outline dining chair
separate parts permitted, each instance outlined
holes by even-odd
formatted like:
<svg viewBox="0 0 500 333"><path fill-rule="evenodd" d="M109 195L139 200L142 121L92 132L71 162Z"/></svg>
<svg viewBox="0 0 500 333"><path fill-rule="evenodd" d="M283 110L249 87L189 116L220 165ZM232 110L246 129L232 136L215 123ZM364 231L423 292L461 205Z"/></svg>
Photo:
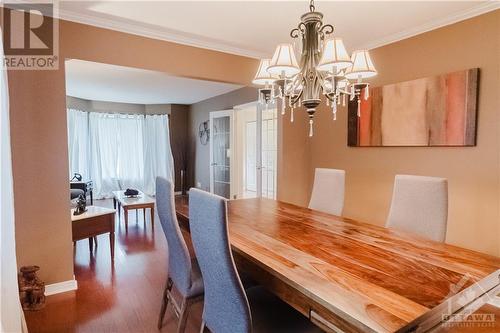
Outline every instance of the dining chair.
<svg viewBox="0 0 500 333"><path fill-rule="evenodd" d="M161 225L167 240L169 257L168 266L168 274L166 286L163 293L162 303L158 323L158 329L162 327L163 320L169 300L174 307L174 312L179 318L177 332L184 332L188 314L191 305L203 299L204 291L204 287L201 273L196 258L191 258L179 226L175 211L175 206L173 186L171 182L166 179L161 177L156 177L156 203ZM172 295L172 290L173 286L181 294L181 300L180 305Z"/></svg>
<svg viewBox="0 0 500 333"><path fill-rule="evenodd" d="M316 168L315 171L314 183L310 201L309 204L309 208L315 210L339 216L342 214L344 203L345 179L345 171L343 170L320 168Z"/></svg>
<svg viewBox="0 0 500 333"><path fill-rule="evenodd" d="M196 189L191 189L189 194L190 198L189 203L190 229L194 248L203 277L205 288L205 293L201 332L207 328L214 333L284 332L322 332L303 316L278 298L261 287L253 287L245 290L243 286L236 268L230 247L227 220L227 204L224 198Z"/></svg>
<svg viewBox="0 0 500 333"><path fill-rule="evenodd" d="M448 206L448 188L447 179L443 178L430 177L406 175L396 175L394 185L392 201L388 218L386 224L387 227L398 229L414 233L435 241L444 242L446 237Z"/></svg>

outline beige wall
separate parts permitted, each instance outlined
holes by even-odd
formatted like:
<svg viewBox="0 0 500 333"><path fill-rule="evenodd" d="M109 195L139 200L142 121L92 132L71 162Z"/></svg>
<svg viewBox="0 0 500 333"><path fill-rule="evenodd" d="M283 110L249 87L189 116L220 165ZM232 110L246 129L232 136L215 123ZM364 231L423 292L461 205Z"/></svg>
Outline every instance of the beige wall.
<svg viewBox="0 0 500 333"><path fill-rule="evenodd" d="M346 194L344 214L349 217L376 224L384 225L389 210L394 176L398 174L410 174L446 177L449 181L449 210L447 242L495 255L500 255L500 207L499 203L500 149L500 106L499 102L500 82L500 10L382 47L372 50L371 55L380 74L371 82L375 86L476 67L480 67L480 84L478 114L477 147L421 148L347 148L347 125L346 110L341 109L337 122L331 120L331 111L322 106L317 112L314 137L310 140L305 133L307 125L303 119L292 124L286 121L282 129L282 154L279 193L280 198L303 205L307 203L309 196L302 193L302 188L311 189L314 167L346 169Z"/></svg>
<svg viewBox="0 0 500 333"><path fill-rule="evenodd" d="M249 87L245 87L222 95L220 95L194 104L190 106L189 119L190 164L191 165L190 172L191 186L195 186L199 183L201 184L200 188L207 190L209 189L209 143L202 145L198 137L198 128L201 123L209 119L209 113L212 111L218 111L230 109L238 105L256 101L258 97L258 93L256 88Z"/></svg>
<svg viewBox="0 0 500 333"><path fill-rule="evenodd" d="M47 284L73 279L73 253L69 207L68 166L64 59L78 59L166 72L172 75L246 85L250 83L255 69L258 65L257 60L203 49L196 48L65 21L60 21L60 71L8 71L9 84L13 167L16 222L16 241L18 265L35 264L41 266L40 276Z"/></svg>

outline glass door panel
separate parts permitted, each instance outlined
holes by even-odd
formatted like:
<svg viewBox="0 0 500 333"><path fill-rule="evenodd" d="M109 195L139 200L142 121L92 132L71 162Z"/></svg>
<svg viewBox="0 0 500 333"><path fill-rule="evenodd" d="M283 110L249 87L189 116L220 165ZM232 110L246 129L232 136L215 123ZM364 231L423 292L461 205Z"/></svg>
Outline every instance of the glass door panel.
<svg viewBox="0 0 500 333"><path fill-rule="evenodd" d="M218 112L210 112L210 132L211 136L210 141L210 189L212 193L216 194L229 199L232 195L231 188L231 171L231 157L232 135L232 111L222 111Z"/></svg>

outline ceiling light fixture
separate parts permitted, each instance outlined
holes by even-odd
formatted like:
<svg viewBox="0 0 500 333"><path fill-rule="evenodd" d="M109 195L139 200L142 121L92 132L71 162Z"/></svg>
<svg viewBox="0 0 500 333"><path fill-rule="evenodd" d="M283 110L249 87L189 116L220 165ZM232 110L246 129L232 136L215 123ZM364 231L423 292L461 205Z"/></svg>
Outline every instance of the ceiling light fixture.
<svg viewBox="0 0 500 333"><path fill-rule="evenodd" d="M289 33L294 42L279 44L271 59L262 59L253 82L254 84L264 86L259 92L259 101L266 106L276 99L281 99L281 114L285 114L287 103L291 110L291 121L293 122L293 116L294 108L304 106L308 114L309 120L309 136L313 136L313 120L316 109L321 103L321 95L324 95L327 105L331 105L334 120L336 119L337 107L341 103L345 107L347 97L353 100L357 98L358 104L358 116L360 116L360 94L364 88L364 98L368 100L369 94L368 84L362 80L374 76L377 72L367 50L354 51L350 58L341 38L333 37L334 28L331 24L322 24L323 14L315 11L314 1L310 0L310 11L301 16L301 21L298 26ZM298 44L300 39L300 50L301 55L300 64L296 60L294 45Z"/></svg>

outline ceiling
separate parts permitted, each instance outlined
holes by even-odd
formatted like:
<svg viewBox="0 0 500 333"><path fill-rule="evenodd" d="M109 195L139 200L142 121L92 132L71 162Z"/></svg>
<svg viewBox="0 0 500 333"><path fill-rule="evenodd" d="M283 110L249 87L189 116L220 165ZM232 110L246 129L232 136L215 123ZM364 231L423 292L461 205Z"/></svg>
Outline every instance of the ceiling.
<svg viewBox="0 0 500 333"><path fill-rule="evenodd" d="M66 65L66 94L70 96L92 100L140 104L191 104L238 89L242 87L238 85L183 78L172 76L159 72L78 60L67 60Z"/></svg>
<svg viewBox="0 0 500 333"><path fill-rule="evenodd" d="M277 43L290 41L289 31L298 24L300 15L308 10L308 1L60 1L59 17L70 20L184 44L254 57L270 57ZM347 49L371 48L383 45L471 17L500 8L500 1L316 1L316 10L325 13L324 22L335 25L337 36L343 36Z"/></svg>

